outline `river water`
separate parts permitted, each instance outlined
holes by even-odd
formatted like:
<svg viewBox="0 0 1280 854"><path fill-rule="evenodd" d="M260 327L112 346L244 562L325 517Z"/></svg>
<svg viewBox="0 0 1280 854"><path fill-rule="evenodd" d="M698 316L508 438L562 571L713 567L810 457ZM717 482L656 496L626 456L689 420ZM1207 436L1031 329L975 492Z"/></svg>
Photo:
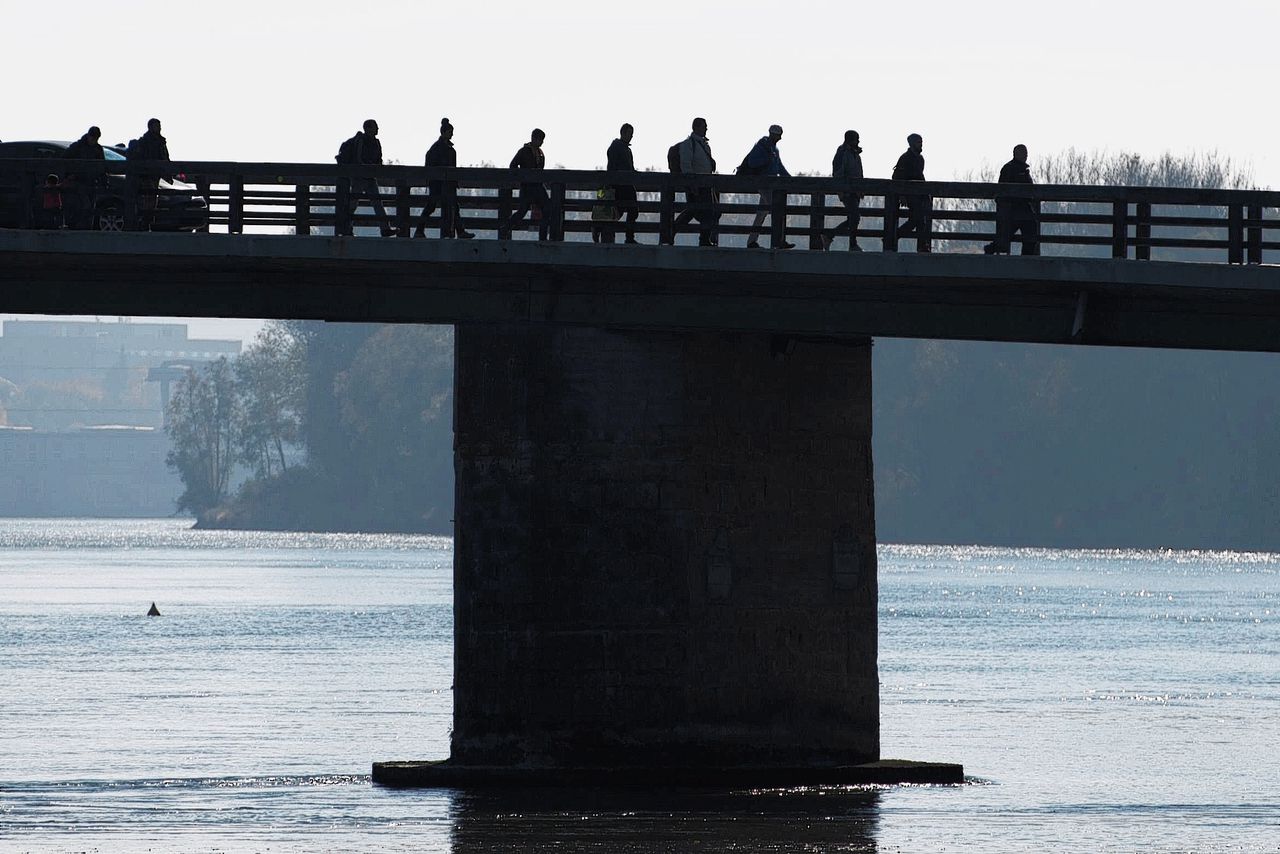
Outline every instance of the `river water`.
<svg viewBox="0 0 1280 854"><path fill-rule="evenodd" d="M963 762L972 781L964 786L750 791L554 791L496 795L380 789L367 778L371 760L445 757L451 716L451 542L429 537L193 532L181 521L0 520L0 851L228 851L621 852L662 851L1280 851L1280 555L883 546L880 551L882 740L885 757ZM154 599L164 617L143 616Z"/></svg>

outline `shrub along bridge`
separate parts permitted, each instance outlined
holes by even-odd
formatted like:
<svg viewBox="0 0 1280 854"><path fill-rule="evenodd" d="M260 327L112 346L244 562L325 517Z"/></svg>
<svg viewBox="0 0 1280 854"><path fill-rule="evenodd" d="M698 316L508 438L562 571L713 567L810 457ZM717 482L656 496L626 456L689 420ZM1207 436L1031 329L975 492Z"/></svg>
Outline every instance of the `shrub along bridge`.
<svg viewBox="0 0 1280 854"><path fill-rule="evenodd" d="M959 766L867 766L879 759L875 536L871 447L871 336L1280 351L1280 273L1261 262L1276 248L1278 194L1237 191L781 179L548 171L532 176L507 170L180 163L161 168L200 177L217 234L0 231L0 312L265 317L456 324L455 717L449 763L379 763L374 779L395 785L540 779L744 783L958 779ZM621 183L639 190L642 234L669 234L685 188L695 182L719 191L721 247L593 245L582 241L599 188ZM748 230L758 191L771 198L773 238L800 237L818 249L822 230L845 216L838 193L863 195L863 241L894 243L900 201L915 194L932 200L916 252L756 252L724 245ZM369 177L386 187L399 235L408 236L430 181L457 181L466 226L481 236L470 241L340 238L353 183ZM1007 196L1039 203L1045 257L989 257L975 251L992 237L993 201ZM514 190L533 177L550 187L550 242L501 239ZM121 167L134 186L161 166L131 163ZM49 162L15 162L31 183ZM137 199L126 192L125 223L138 223ZM355 226L381 224L361 212Z"/></svg>

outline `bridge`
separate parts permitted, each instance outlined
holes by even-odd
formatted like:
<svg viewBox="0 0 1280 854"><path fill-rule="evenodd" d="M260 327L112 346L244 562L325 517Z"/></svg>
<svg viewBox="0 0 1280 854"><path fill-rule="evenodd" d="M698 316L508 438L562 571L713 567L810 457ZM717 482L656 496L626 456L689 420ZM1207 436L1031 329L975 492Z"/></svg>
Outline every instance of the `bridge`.
<svg viewBox="0 0 1280 854"><path fill-rule="evenodd" d="M1263 263L1277 248L1279 194L1245 191L922 183L545 171L536 177L550 188L548 242L511 238L506 221L523 175L504 170L333 167L302 164L129 164L122 167L131 188L120 201L126 226L138 224L138 183L161 170L199 176L217 233L181 234L0 230L0 311L305 318L339 321L431 322L456 324L455 715L450 762L377 764L374 779L392 785L543 778L591 780L617 773L667 781L736 780L745 782L956 778L957 768L868 765L880 759L870 353L873 336L1275 351L1280 349L1280 273ZM600 188L623 182L639 190L642 236L670 238L681 195L693 181L718 191L720 247L585 243ZM746 232L762 191L770 201L772 239L796 237L816 251L829 224L845 216L837 194L855 192L863 198L862 252L750 250L729 245ZM1045 256L985 256L975 250L993 236L994 203L1011 192L1040 206ZM406 239L430 182L454 182L472 240ZM385 186L399 237L333 237L347 225L353 181ZM900 203L908 196L927 199L925 227L907 252L896 252ZM16 166L29 182L48 162ZM379 226L368 213L356 212L352 226Z"/></svg>

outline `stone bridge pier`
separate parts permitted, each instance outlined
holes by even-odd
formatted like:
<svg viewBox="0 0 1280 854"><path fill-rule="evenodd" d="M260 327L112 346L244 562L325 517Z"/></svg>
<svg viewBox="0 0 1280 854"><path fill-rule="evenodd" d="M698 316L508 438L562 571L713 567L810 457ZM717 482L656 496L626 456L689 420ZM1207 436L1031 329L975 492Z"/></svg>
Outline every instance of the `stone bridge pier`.
<svg viewBox="0 0 1280 854"><path fill-rule="evenodd" d="M620 771L667 781L698 781L741 773L752 779L819 779L814 773L878 761L877 589L871 439L871 340L804 340L756 333L627 331L542 325L458 325L456 334L455 705L450 761L442 763L378 763L374 779L392 785L447 784L541 777L565 781Z"/></svg>

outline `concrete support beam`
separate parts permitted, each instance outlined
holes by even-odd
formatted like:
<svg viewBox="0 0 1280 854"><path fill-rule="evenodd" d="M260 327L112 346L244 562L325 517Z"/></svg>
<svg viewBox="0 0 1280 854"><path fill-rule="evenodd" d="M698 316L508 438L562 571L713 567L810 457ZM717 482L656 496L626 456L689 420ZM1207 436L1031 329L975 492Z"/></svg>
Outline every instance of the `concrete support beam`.
<svg viewBox="0 0 1280 854"><path fill-rule="evenodd" d="M871 449L871 341L811 342L761 334L644 332L522 325L457 328L455 631L455 716L451 764L458 767L532 768L829 767L879 759L875 543Z"/></svg>

